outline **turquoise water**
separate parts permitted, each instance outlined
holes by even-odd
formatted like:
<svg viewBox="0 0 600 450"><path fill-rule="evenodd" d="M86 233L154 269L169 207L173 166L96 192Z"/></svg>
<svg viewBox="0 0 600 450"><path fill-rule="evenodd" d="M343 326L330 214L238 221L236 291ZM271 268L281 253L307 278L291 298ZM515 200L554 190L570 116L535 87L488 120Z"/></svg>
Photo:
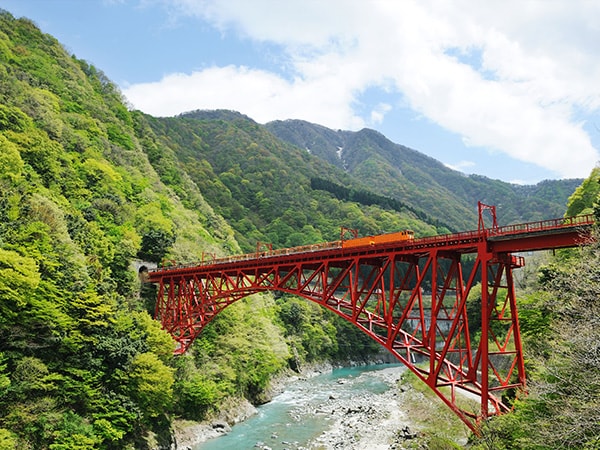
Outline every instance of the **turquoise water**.
<svg viewBox="0 0 600 450"><path fill-rule="evenodd" d="M326 407L327 400L332 396L338 399L349 399L357 395L379 394L388 390L390 386L376 372L400 365L375 365L370 366L337 369L330 373L322 374L312 378L294 382L287 387L286 391L276 397L269 403L258 407L258 413L243 423L235 425L230 433L195 446L193 450L241 450L267 447L274 450L296 449L304 446L330 427Z"/></svg>

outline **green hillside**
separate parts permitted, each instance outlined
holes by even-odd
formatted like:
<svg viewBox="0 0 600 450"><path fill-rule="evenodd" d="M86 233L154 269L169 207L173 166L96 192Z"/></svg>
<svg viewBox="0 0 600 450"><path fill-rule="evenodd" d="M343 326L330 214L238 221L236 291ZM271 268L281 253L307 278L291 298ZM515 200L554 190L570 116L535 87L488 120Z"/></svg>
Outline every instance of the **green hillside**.
<svg viewBox="0 0 600 450"><path fill-rule="evenodd" d="M193 180L213 208L226 219L236 231L236 238L245 251L255 250L257 241L271 243L276 247L286 247L338 239L341 226L358 229L364 235L412 228L418 236L436 234L436 227L426 223L409 209L384 207L377 204L364 205L356 201L346 201L323 189L315 189L310 181L316 178L330 180L341 186L347 186L358 191L368 189L343 171L296 147L282 142L254 121L238 113L223 111L204 112L200 111L173 118L153 118L149 116L139 116L139 122L145 121L152 130L158 151L149 154L151 162L164 181L179 191L177 178L184 175Z"/></svg>
<svg viewBox="0 0 600 450"><path fill-rule="evenodd" d="M219 255L241 252L232 227L208 203L193 178L179 169L180 163L167 164L173 152L166 148L150 127L151 118L127 110L119 90L95 67L70 55L53 37L42 33L31 21L0 13L0 448L39 449L78 449L169 448L173 442L170 429L173 418L201 419L226 405L235 405L242 398L262 402L271 377L284 369L317 360L364 358L378 349L357 331L315 306L289 297L256 296L237 303L220 315L184 357L173 358L173 341L148 314L157 295L153 288L139 283L136 267L140 264L155 264L165 257L182 261L200 260L204 251ZM198 160L199 173L189 171L210 194L210 184L235 187L230 176L214 177L207 162ZM244 222L239 202L226 203L229 187L218 207ZM314 239L303 234L304 225L282 231L279 240ZM357 205L336 203L353 213ZM402 224L390 213L393 226ZM246 248L256 244L248 237Z"/></svg>
<svg viewBox="0 0 600 450"><path fill-rule="evenodd" d="M118 90L101 72L84 61L71 57L53 37L41 33L32 22L1 12L0 17L0 447L5 448L126 448L151 430L164 428L167 412L177 410L176 391L182 387L172 359L173 342L147 314L133 262L137 258L158 262L163 256L238 248L231 229L197 194L195 198L202 208L190 210L159 180L134 134L133 121Z"/></svg>

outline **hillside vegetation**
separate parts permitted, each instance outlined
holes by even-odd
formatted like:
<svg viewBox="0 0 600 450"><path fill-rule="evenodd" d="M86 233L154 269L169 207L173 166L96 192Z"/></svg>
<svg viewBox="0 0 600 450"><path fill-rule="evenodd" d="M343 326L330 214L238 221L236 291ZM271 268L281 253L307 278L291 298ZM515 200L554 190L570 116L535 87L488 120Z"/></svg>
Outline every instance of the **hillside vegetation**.
<svg viewBox="0 0 600 450"><path fill-rule="evenodd" d="M236 238L245 251L255 250L257 241L270 243L279 248L337 239L342 226L357 229L363 235L409 229L422 236L475 229L477 225L477 201L498 204L500 224L539 220L563 215L568 197L582 180L545 181L535 186L519 186L475 176L466 177L415 151L392 143L380 134L368 129L358 133L337 132L301 121L276 122L262 126L242 114L230 111L195 111L172 118L155 118L137 113L140 121L145 120L152 131L156 150L149 154L151 162L163 181L173 187L182 195L185 189L177 188L181 176L187 176L199 187L205 199L236 230ZM312 145L293 137L298 128L311 131ZM343 152L331 152L343 146Z"/></svg>
<svg viewBox="0 0 600 450"><path fill-rule="evenodd" d="M96 68L67 54L55 38L41 33L31 21L0 13L0 448L39 449L143 448L154 430L166 447L170 442L169 424L172 417L200 419L221 406L227 398L246 398L260 403L271 376L284 368L317 358L361 358L375 347L316 307L290 299L258 296L231 307L209 328L190 355L173 359L173 341L149 315L156 294L151 286L140 286L133 262L157 263L166 257L182 261L199 260L204 251L219 255L241 251L230 225L206 202L195 182L182 171L169 176L155 171L151 165L160 150L143 115L129 113L117 88ZM337 346L339 332L351 346Z"/></svg>
<svg viewBox="0 0 600 450"><path fill-rule="evenodd" d="M132 262L136 257L158 262L168 251L175 254L237 248L231 228L205 204L197 210L186 209L153 170L134 133L133 120L115 86L96 68L67 54L55 39L42 33L27 19L16 20L5 11L0 16L0 448L124 448L150 430L165 425L166 413L177 408L176 391L181 388L172 358L173 342L151 318L139 296L139 284Z"/></svg>
<svg viewBox="0 0 600 450"><path fill-rule="evenodd" d="M314 177L331 179L342 185L361 186L345 173L300 149L279 141L263 127L246 117L236 113L190 114L175 118L156 118L142 116L153 130L157 152L149 154L151 162L165 183L177 188L180 177L187 176L197 185L206 199L235 229L237 240L245 251L255 251L257 241L271 243L277 248L295 246L339 239L340 227L344 226L357 229L366 234L412 229L419 235L436 234L436 228L416 217L414 213L406 209L399 211L377 205L365 205L337 198L329 192L312 188L311 181Z"/></svg>
<svg viewBox="0 0 600 450"><path fill-rule="evenodd" d="M173 419L204 420L226 405L237 405L243 398L257 404L266 400L270 380L276 375L321 360L365 360L377 353L378 347L348 323L306 301L286 295L265 294L249 297L224 310L203 332L186 355L173 357L173 341L152 318L156 287L139 283L137 267L158 264L165 258L183 262L199 261L205 253L217 255L254 251L260 241L283 247L338 239L341 225L357 229L363 234L411 229L419 236L476 227L475 197L489 179L467 188L440 183L440 163L420 164L428 159L411 150L411 160L396 168L397 147L371 130L344 135L345 164L277 136L271 126L263 126L236 112L200 111L173 118L156 118L128 109L118 89L97 67L68 53L54 37L42 33L34 23L0 10L0 449L92 449L171 448ZM495 196L510 191L511 203L527 205L514 218L529 220L563 213L570 182L550 182L519 188L493 182ZM576 213L593 207L595 182L586 180L570 199L569 211ZM562 270L557 263L542 273L557 281ZM325 138L339 139L339 133L312 125ZM532 326L542 293L530 300ZM413 173L409 181L395 175ZM545 334L550 326L535 328ZM480 198L492 204L495 197Z"/></svg>

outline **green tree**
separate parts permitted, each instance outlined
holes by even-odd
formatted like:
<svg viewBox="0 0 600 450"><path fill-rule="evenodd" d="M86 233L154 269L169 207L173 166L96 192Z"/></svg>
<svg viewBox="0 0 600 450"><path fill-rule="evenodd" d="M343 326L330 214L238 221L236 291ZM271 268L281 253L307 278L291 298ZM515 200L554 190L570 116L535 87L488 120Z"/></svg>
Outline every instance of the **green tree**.
<svg viewBox="0 0 600 450"><path fill-rule="evenodd" d="M594 203L597 202L600 197L600 167L596 167L592 171L589 177L583 181L583 182L569 198L568 208L565 215L568 216L574 216L579 214L592 213Z"/></svg>
<svg viewBox="0 0 600 450"><path fill-rule="evenodd" d="M16 437L13 433L6 429L0 428L0 450L14 450L18 449L18 442Z"/></svg>
<svg viewBox="0 0 600 450"><path fill-rule="evenodd" d="M81 417L71 411L66 411L62 416L58 429L53 434L53 443L48 446L49 450L85 450L99 448L100 440L94 431L94 427L88 423Z"/></svg>
<svg viewBox="0 0 600 450"><path fill-rule="evenodd" d="M156 229L158 230L150 230L143 235L142 238L141 247L137 256L144 260L157 263L163 260L172 245L175 241L175 236L174 234L164 230Z"/></svg>
<svg viewBox="0 0 600 450"><path fill-rule="evenodd" d="M7 365L6 364L6 359L3 353L0 353L0 399L3 397L10 386L11 383L9 375L6 372Z"/></svg>
<svg viewBox="0 0 600 450"><path fill-rule="evenodd" d="M20 156L18 149L15 145L0 134L0 186L2 186L4 191L8 190L9 186L19 181L24 167L24 163Z"/></svg>
<svg viewBox="0 0 600 450"><path fill-rule="evenodd" d="M169 410L172 405L173 397L174 370L168 367L153 353L147 352L135 355L126 371L122 372L121 377L126 387L127 392L131 397L141 408L144 414L147 419L152 419Z"/></svg>
<svg viewBox="0 0 600 450"><path fill-rule="evenodd" d="M16 251L0 249L0 298L2 298L2 302L0 302L0 324L9 322L17 317L18 311L24 307L27 303L27 299L36 288L40 282L40 276L35 261L31 258L19 255Z"/></svg>
<svg viewBox="0 0 600 450"><path fill-rule="evenodd" d="M217 406L217 401L220 397L218 384L214 381L198 373L187 379L181 380L175 384L175 393L180 414L184 417L191 420L202 420L206 418L207 413Z"/></svg>

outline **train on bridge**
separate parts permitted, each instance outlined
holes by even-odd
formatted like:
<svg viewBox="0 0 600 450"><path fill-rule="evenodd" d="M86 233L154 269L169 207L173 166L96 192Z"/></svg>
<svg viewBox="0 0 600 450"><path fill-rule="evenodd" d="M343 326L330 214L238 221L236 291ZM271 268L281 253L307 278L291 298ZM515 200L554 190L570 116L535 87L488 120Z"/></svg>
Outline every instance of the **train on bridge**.
<svg viewBox="0 0 600 450"><path fill-rule="evenodd" d="M343 248L350 248L366 246L372 246L382 244L412 240L414 239L414 232L410 230L403 231L363 237L355 237L355 238L338 241L340 246Z"/></svg>

